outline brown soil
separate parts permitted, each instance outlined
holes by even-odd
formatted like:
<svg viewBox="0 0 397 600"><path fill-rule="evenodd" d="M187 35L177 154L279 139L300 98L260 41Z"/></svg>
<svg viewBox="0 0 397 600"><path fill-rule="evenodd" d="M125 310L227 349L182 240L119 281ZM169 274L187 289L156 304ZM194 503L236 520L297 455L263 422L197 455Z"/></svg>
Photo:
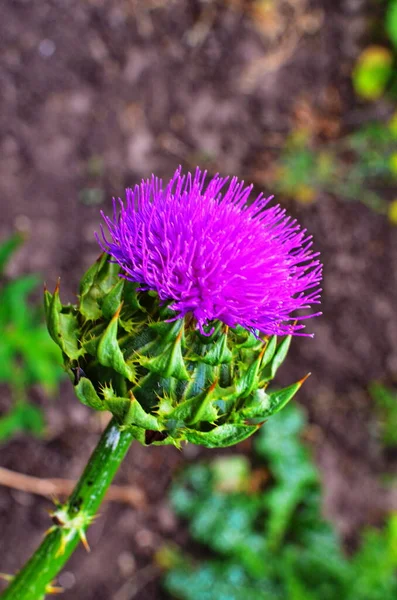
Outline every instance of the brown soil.
<svg viewBox="0 0 397 600"><path fill-rule="evenodd" d="M99 253L93 234L99 223L98 201L108 210L111 197L152 172L167 178L180 162L187 167L203 164L212 172L231 173L260 184L281 141L299 119L316 119L319 137L333 136L370 114L372 109L355 104L350 83L351 67L364 44L371 4L364 0L278 0L266 16L259 12L260 3L245 0L192 1L138 0L45 0L38 2L3 0L0 9L0 193L1 211L0 238L17 226L30 232L28 241L12 264L12 273L40 272L50 285L61 275L63 299L73 300L81 274ZM379 485L379 471L396 469L396 462L383 456L367 388L371 380L397 381L397 274L396 270L397 236L387 220L357 203L348 204L323 195L314 205L290 207L314 236L325 263L323 317L312 323L316 338L297 340L280 378L287 383L310 370L313 374L298 398L308 407L317 455L325 486L325 509L347 541L353 543L363 523L379 523L396 498ZM156 569L151 566L154 552L164 540L178 537L178 526L166 503L166 491L175 467L198 456L196 449L144 448L134 444L116 482L136 484L144 489L148 504L140 511L124 505L106 504L88 538L94 551L88 555L80 547L61 576L65 600L146 600L163 598ZM1 466L40 477L78 477L101 428L97 418L75 400L70 385L64 384L60 400L52 403L34 392L48 413L49 437L45 440L16 438L1 449ZM29 555L48 526L48 501L2 488L0 492L0 571L13 573Z"/></svg>

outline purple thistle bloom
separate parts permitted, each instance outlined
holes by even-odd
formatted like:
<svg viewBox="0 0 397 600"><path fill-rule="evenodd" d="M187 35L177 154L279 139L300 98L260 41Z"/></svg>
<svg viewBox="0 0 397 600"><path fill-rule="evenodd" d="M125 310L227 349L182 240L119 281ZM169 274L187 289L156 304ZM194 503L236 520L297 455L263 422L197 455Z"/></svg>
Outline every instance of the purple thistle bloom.
<svg viewBox="0 0 397 600"><path fill-rule="evenodd" d="M179 319L188 313L193 315L201 332L210 321L217 319L232 327L239 325L246 329L267 334L297 334L304 326L299 321L322 313L297 316L292 313L320 302L319 284L322 277L322 267L317 254L311 250L312 239L279 205L264 209L272 197L265 198L261 195L251 203L247 201L253 186L246 186L235 177L230 180L215 175L205 186L206 172L202 173L197 167L195 174L182 175L180 167L164 190L161 180L153 176L126 192L127 202L113 200L113 219L102 214L112 239L108 241L101 226L103 240L99 244L123 269L125 278L140 283L143 290L155 290L163 302L170 301L170 308L176 312Z"/></svg>

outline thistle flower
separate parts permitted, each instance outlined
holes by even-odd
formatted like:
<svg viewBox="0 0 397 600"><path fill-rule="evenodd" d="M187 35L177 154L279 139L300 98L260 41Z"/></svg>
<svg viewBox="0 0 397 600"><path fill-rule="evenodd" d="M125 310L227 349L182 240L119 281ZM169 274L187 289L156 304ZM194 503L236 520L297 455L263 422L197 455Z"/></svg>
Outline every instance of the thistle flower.
<svg viewBox="0 0 397 600"><path fill-rule="evenodd" d="M104 216L110 235L109 241L103 231L100 243L105 251L82 277L78 305L61 304L58 285L53 294L45 290L45 304L48 327L53 340L62 348L65 368L69 372L79 400L97 410L111 411L121 429L131 432L143 444L173 444L178 447L185 441L210 447L225 447L251 436L262 423L285 406L298 391L305 378L283 388L268 392L268 387L287 354L291 339L289 334L279 341L277 335L300 333L304 316L295 316L296 311L319 302L321 263L311 249L311 238L278 206L267 208L268 200L260 196L250 204L249 195L252 188L234 178L229 181L216 175L205 185L205 175L198 168L194 175L183 176L179 168L166 187L155 177L128 191L126 203L114 201L113 219Z"/></svg>
<svg viewBox="0 0 397 600"><path fill-rule="evenodd" d="M102 215L110 234L110 241L102 230L101 247L121 266L123 278L140 283L140 290L155 290L160 300L176 312L176 319L192 313L201 332L205 333L204 328L214 320L218 320L233 328L239 325L245 329L270 335L298 334L304 326L300 321L322 313L301 315L298 311L319 303L322 268L317 253L312 253L312 238L278 205L266 208L272 197L264 198L261 194L250 204L249 196L253 186L246 186L235 177L230 180L215 175L206 185L206 173L197 168L195 174L182 175L180 167L166 187L155 176L126 191L126 203L114 200L112 218Z"/></svg>

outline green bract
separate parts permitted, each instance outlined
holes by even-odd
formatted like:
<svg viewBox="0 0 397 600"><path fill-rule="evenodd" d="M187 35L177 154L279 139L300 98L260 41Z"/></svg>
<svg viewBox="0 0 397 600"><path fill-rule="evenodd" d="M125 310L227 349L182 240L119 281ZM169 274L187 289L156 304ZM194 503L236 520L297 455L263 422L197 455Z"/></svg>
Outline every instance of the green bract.
<svg viewBox="0 0 397 600"><path fill-rule="evenodd" d="M122 429L131 431L142 444L172 444L178 447L185 441L209 447L225 447L247 439L269 417L280 410L295 394L302 384L303 380L281 390L268 392L267 387L286 356L290 343L290 337L286 337L278 344L275 336L259 339L241 327L230 329L219 321L214 321L211 335L205 336L198 331L192 318L175 319L175 313L160 303L156 292L138 291L139 285L120 278L118 265L109 262L109 256L104 253L82 278L78 305L61 305L58 285L53 294L45 290L45 304L48 329L53 339L62 349L65 367L73 379L76 394L81 402L97 410L106 410L112 413Z"/></svg>

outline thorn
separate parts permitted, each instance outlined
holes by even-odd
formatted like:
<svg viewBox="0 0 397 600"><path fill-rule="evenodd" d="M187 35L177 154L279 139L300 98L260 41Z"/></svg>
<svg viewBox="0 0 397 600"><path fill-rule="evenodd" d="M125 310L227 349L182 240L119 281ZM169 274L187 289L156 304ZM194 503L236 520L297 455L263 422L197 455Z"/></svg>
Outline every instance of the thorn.
<svg viewBox="0 0 397 600"><path fill-rule="evenodd" d="M51 534L52 533L56 530L56 526L54 525L53 525L45 531L43 536L44 538Z"/></svg>
<svg viewBox="0 0 397 600"><path fill-rule="evenodd" d="M0 579L4 580L8 582L10 582L14 579L14 575L12 575L4 573L0 573Z"/></svg>
<svg viewBox="0 0 397 600"><path fill-rule="evenodd" d="M97 514L91 516L88 521L88 525L90 525L95 522L98 518L102 517L102 515L101 513L97 513Z"/></svg>
<svg viewBox="0 0 397 600"><path fill-rule="evenodd" d="M213 392L217 385L219 380L218 379L217 377L211 385L208 392L209 393Z"/></svg>
<svg viewBox="0 0 397 600"><path fill-rule="evenodd" d="M267 347L268 343L269 342L265 343L264 344L261 350L258 359L259 357L259 363L261 363L263 357Z"/></svg>
<svg viewBox="0 0 397 600"><path fill-rule="evenodd" d="M90 553L91 551L90 547L87 540L85 532L83 529L79 529L78 533L81 541L87 553Z"/></svg>
<svg viewBox="0 0 397 600"><path fill-rule="evenodd" d="M255 426L258 430L265 422L266 424L267 420L265 420L259 423L251 423L253 422L249 420L251 419L247 419L245 420L244 421L244 425L251 426Z"/></svg>
<svg viewBox="0 0 397 600"><path fill-rule="evenodd" d="M50 595L60 594L64 592L64 588L63 588L59 586L55 586L51 584L50 584L45 587L46 594L52 594Z"/></svg>
<svg viewBox="0 0 397 600"><path fill-rule="evenodd" d="M56 495L52 494L51 494L50 498L53 503L57 509L61 507L62 505L61 501L59 499ZM47 509L48 514L52 517L54 513L55 512L51 509Z"/></svg>
<svg viewBox="0 0 397 600"><path fill-rule="evenodd" d="M306 380L307 380L310 375L311 377L311 372L309 372L309 373L305 375L305 376L301 379L296 383L301 387Z"/></svg>
<svg viewBox="0 0 397 600"><path fill-rule="evenodd" d="M55 294L59 293L60 285L61 278L59 276L57 282L55 289L54 290L54 294Z"/></svg>
<svg viewBox="0 0 397 600"><path fill-rule="evenodd" d="M118 319L120 315L123 305L123 302L121 302L112 319L113 320Z"/></svg>

